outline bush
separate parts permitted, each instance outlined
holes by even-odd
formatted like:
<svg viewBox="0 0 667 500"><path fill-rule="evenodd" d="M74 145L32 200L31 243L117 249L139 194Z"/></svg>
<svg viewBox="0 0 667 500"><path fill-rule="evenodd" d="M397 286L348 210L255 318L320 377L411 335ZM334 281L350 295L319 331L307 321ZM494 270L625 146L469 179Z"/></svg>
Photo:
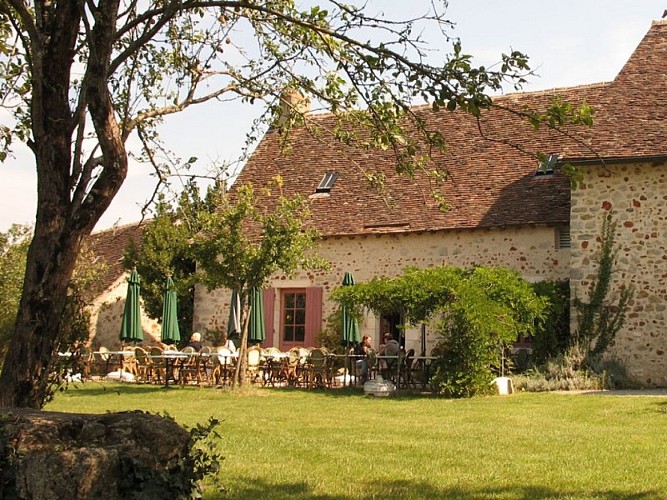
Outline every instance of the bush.
<svg viewBox="0 0 667 500"><path fill-rule="evenodd" d="M492 366L498 359L498 343L471 326L461 316L453 315L441 323L439 332L444 338L434 349L432 354L438 358L434 361L435 373L430 384L442 395L456 398L472 396L491 392L490 381L495 377Z"/></svg>
<svg viewBox="0 0 667 500"><path fill-rule="evenodd" d="M549 359L540 367L535 367L527 370L525 374L513 377L513 384L515 389L536 392L563 390L598 390L609 388L608 381L603 373L599 374L582 366L586 355L575 345L559 356Z"/></svg>
<svg viewBox="0 0 667 500"><path fill-rule="evenodd" d="M532 349L531 362L539 365L545 363L548 359L557 357L565 352L570 342L570 286L569 281L542 281L533 284L533 289L538 296L546 299L548 303L544 317L536 321L535 331L532 337Z"/></svg>

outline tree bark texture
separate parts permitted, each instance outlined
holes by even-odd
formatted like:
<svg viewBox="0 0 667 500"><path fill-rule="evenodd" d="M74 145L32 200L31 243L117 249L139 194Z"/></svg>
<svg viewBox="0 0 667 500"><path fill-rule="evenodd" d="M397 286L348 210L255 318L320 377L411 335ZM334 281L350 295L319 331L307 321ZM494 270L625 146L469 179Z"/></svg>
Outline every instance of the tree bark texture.
<svg viewBox="0 0 667 500"><path fill-rule="evenodd" d="M23 291L12 339L0 376L0 407L20 407L41 408L48 394L48 371L57 343L70 280L81 245L120 188L127 172L127 156L114 115L106 80L111 47L111 43L118 1L108 0L103 3L107 15L100 15L91 35L98 42L91 53L83 84L83 101L92 100L95 104L83 107L90 113L100 147L99 172L91 187L87 178L74 173L81 170L75 167L80 160L72 154L74 131L85 122L85 114L73 113L70 107L72 57L80 26L83 1L52 1L52 7L40 17L41 9L37 9L30 44L32 82L31 111L32 139L29 144L35 156L37 175L38 202L33 239L28 253ZM76 196L82 189L86 196Z"/></svg>

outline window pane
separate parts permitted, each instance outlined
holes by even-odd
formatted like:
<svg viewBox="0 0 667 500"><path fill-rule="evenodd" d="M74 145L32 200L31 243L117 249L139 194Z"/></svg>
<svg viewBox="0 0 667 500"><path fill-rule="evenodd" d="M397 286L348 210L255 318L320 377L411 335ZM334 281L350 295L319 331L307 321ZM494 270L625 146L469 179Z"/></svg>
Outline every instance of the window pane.
<svg viewBox="0 0 667 500"><path fill-rule="evenodd" d="M293 341L294 333L294 328L293 326L285 325L284 336L284 341Z"/></svg>
<svg viewBox="0 0 667 500"><path fill-rule="evenodd" d="M304 293L298 293L300 294L295 294L296 296L296 308L303 309L305 309L306 305L306 297Z"/></svg>
<svg viewBox="0 0 667 500"><path fill-rule="evenodd" d="M297 310L295 311L295 315L294 324L297 325L305 325L305 317L306 315L305 310Z"/></svg>
<svg viewBox="0 0 667 500"><path fill-rule="evenodd" d="M302 342L305 340L305 326L297 326L295 327L294 328L294 333L295 341Z"/></svg>
<svg viewBox="0 0 667 500"><path fill-rule="evenodd" d="M294 308L294 302L295 294L291 293L286 293L285 296L285 309L289 308L290 309Z"/></svg>

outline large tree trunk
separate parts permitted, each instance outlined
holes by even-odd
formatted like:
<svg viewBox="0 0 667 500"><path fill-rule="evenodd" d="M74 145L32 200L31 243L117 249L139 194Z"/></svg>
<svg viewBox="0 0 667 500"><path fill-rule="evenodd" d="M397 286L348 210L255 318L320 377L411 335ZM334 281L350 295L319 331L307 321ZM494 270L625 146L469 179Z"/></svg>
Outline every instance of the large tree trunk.
<svg viewBox="0 0 667 500"><path fill-rule="evenodd" d="M38 205L35 223L35 233L27 257L25 281L16 324L0 378L0 407L24 407L41 408L48 394L48 370L59 336L69 283L82 242L87 237L118 191L127 174L127 155L108 92L107 77L119 0L105 0L97 12L95 26L89 36L94 38L81 90L84 111L74 112L70 109L72 60L84 2L71 0L42 5L36 12L35 32L31 32L31 63L32 83L31 112L33 140L30 144L35 156L38 180ZM86 106L92 120L101 155L92 164L81 166L81 158L72 154L74 130L84 126ZM94 167L98 169L94 182L90 173Z"/></svg>
<svg viewBox="0 0 667 500"><path fill-rule="evenodd" d="M47 394L48 371L60 329L61 318L64 310L68 286L80 244L81 239L68 232L62 219L49 223L38 220L36 224L35 233L28 255L25 281L19 311L10 346L0 377L0 407L22 407L41 408Z"/></svg>

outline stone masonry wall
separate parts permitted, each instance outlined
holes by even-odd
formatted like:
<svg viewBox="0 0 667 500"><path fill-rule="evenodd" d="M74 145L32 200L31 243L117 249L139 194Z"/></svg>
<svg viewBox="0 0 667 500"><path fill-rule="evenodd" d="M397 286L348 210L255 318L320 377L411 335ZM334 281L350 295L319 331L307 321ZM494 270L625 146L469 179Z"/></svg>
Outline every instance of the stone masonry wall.
<svg viewBox="0 0 667 500"><path fill-rule="evenodd" d="M127 280L129 273L124 273L105 293L97 297L91 308L91 329L93 333L90 340L91 347L96 350L101 346L106 347L111 350L118 350L121 344L119 338L121 327L123 311L127 292ZM161 329L158 321L149 318L142 306L141 320L144 337L143 345L156 345L160 343Z"/></svg>
<svg viewBox="0 0 667 500"><path fill-rule="evenodd" d="M569 249L557 249L555 230L546 226L497 229L461 230L433 233L407 234L384 234L350 237L328 238L318 246L318 254L332 263L328 271L302 272L291 278L276 276L269 286L280 288L323 286L323 321L333 312L335 305L329 301L330 292L340 285L346 271L352 272L357 282L367 281L375 276L395 276L408 266L429 267L444 264L466 267L474 265L503 266L518 270L524 278L534 281L546 279L567 279L569 272ZM229 292L222 290L207 292L204 287L197 287L194 325L196 330L203 331L207 328L226 328L229 308ZM363 334L370 334L377 346L380 322L370 315L360 325ZM406 348L417 348L419 343L419 331L407 331ZM275 300L274 331L279 332L279 300ZM429 334L428 343L432 344L436 340ZM276 338L273 345L279 345Z"/></svg>
<svg viewBox="0 0 667 500"><path fill-rule="evenodd" d="M612 291L617 292L621 285L634 285L635 292L624 328L619 332L614 346L609 353L625 364L631 376L644 386L667 386L667 266L667 163L657 164L650 163L585 167L581 169L584 176L583 186L573 191L571 213L571 286L572 296L587 297L588 287L597 270L598 238L604 217L611 213L617 224L616 239L619 250L615 264Z"/></svg>

